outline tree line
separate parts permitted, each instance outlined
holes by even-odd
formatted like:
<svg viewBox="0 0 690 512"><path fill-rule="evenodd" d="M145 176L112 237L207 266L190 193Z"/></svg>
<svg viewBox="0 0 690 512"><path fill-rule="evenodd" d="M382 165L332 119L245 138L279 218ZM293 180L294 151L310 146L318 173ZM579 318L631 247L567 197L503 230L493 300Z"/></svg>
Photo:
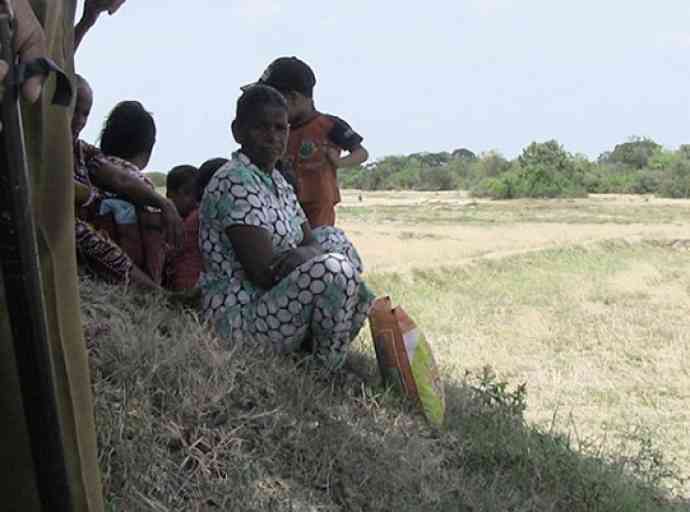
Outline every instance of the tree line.
<svg viewBox="0 0 690 512"><path fill-rule="evenodd" d="M529 198L581 197L591 193L655 194L662 197L690 198L690 144L681 146L676 150L669 150L649 138L633 137L602 154L594 161L581 154L570 154L555 140L539 143L533 142L514 160L509 160L494 150L478 155L467 149L436 153L417 153L406 156L390 156L354 169L344 169L339 172L341 187L365 190L418 190L422 191L469 190L474 196L498 199Z"/></svg>

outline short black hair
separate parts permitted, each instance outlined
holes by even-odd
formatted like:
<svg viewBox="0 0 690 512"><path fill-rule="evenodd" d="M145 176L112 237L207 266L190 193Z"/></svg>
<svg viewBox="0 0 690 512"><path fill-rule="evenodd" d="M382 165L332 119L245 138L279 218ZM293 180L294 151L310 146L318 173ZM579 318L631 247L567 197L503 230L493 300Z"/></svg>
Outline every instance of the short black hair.
<svg viewBox="0 0 690 512"><path fill-rule="evenodd" d="M204 192L213 175L230 160L221 157L208 160L201 165L196 176L196 188L197 198L199 202L202 200Z"/></svg>
<svg viewBox="0 0 690 512"><path fill-rule="evenodd" d="M137 101L124 101L117 104L106 119L100 136L100 148L107 155L127 159L151 152L156 141L156 126L152 115Z"/></svg>
<svg viewBox="0 0 690 512"><path fill-rule="evenodd" d="M195 166L187 165L178 165L168 172L166 179L166 187L168 191L175 192L179 191L181 188L190 183L195 183L198 172Z"/></svg>
<svg viewBox="0 0 690 512"><path fill-rule="evenodd" d="M238 100L236 112L236 122L241 124L255 115L259 109L267 107L276 107L284 109L287 113L288 107L285 97L279 91L272 87L264 85L254 85L247 88Z"/></svg>
<svg viewBox="0 0 690 512"><path fill-rule="evenodd" d="M293 91L295 91L309 98L313 98L313 92L316 82L316 77L310 66L303 61L294 56L292 57L281 57L276 59L271 63L257 83L274 87L284 94Z"/></svg>
<svg viewBox="0 0 690 512"><path fill-rule="evenodd" d="M91 88L89 83L83 75L76 73L75 74L75 89L78 89L82 87L86 87Z"/></svg>

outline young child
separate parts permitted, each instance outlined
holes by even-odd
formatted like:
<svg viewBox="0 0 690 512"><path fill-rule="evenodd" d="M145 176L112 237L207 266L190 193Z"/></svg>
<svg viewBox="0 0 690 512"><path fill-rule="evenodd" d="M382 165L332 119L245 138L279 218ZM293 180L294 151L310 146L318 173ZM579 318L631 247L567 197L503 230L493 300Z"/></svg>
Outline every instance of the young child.
<svg viewBox="0 0 690 512"><path fill-rule="evenodd" d="M174 291L189 290L195 288L202 266L201 256L198 247L198 203L196 189L197 169L190 165L181 165L174 168L168 173L166 181L166 196L174 203L183 222L184 232L184 240L181 250L169 255L166 273L166 286Z"/></svg>
<svg viewBox="0 0 690 512"><path fill-rule="evenodd" d="M362 145L363 138L340 118L319 112L314 105L313 92L316 81L315 74L307 64L295 57L281 57L272 62L257 83L271 86L281 92L287 100L290 129L287 152L281 161L280 170L293 187L312 227L335 224L335 205L340 202L340 194L337 182L337 169L343 167L354 167L368 160L368 153ZM341 151L347 152L347 156L341 157Z"/></svg>
<svg viewBox="0 0 690 512"><path fill-rule="evenodd" d="M204 189L216 171L229 160L222 158L216 158L204 162L198 170L194 166L184 165L176 167L169 172L166 180L167 196L176 206L183 221L185 235L183 249L171 257L167 275L168 286L174 291L192 290L196 287L198 279L203 267L202 256L198 246L199 224L199 205L203 196Z"/></svg>

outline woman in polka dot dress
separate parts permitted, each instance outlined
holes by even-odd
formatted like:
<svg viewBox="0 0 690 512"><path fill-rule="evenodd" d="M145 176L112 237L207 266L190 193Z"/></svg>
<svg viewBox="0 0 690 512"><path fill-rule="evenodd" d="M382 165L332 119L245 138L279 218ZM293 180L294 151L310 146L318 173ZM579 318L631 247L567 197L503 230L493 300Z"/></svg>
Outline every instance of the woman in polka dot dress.
<svg viewBox="0 0 690 512"><path fill-rule="evenodd" d="M273 88L258 85L248 89L238 101L236 118L232 127L234 136L241 148L226 165L216 173L206 189L201 206L200 243L205 265L201 280L204 316L212 321L218 334L232 341L247 339L272 347L279 352L291 352L299 349L308 339L315 355L329 368L336 369L345 363L350 342L356 337L366 318L373 296L361 278L362 266L359 256L342 231L332 227L323 227L312 231L292 188L275 168L276 162L285 152L288 134L287 105L284 98Z"/></svg>

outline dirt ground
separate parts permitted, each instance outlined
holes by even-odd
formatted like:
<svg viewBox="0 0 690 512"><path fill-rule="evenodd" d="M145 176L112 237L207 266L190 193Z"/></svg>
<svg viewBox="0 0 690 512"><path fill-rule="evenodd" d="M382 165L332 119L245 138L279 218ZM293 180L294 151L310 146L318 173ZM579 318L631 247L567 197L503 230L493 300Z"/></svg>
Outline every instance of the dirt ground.
<svg viewBox="0 0 690 512"><path fill-rule="evenodd" d="M659 199L647 196L599 195L579 200L525 201L492 201L471 199L463 192L368 192L346 191L338 211L338 225L346 231L364 256L368 271L391 271L404 272L416 268L435 267L469 262L481 258L498 258L567 245L578 245L612 239L621 239L632 241L645 239L666 240L690 238L690 201ZM396 221L395 210L381 220L378 211L404 208L406 212ZM440 207L445 209L439 214L439 222L428 221ZM477 209L483 210L483 217L477 221L467 222L468 217L476 220ZM673 218L666 218L658 212L674 211ZM528 215L529 211L539 211L539 215ZM357 210L362 213L354 216L352 210ZM580 214L584 211L585 215L573 216L574 211Z"/></svg>

